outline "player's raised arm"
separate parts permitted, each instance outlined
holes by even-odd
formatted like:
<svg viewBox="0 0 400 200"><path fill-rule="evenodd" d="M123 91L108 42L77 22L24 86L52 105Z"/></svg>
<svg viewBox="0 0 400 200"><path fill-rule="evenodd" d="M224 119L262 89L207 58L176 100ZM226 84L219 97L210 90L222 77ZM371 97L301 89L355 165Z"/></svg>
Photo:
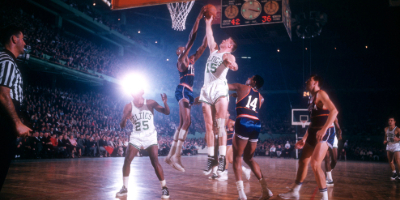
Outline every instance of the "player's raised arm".
<svg viewBox="0 0 400 200"><path fill-rule="evenodd" d="M238 65L237 65L235 57L231 54L229 53L223 55L223 61L224 65L233 71L237 71L238 69Z"/></svg>
<svg viewBox="0 0 400 200"><path fill-rule="evenodd" d="M318 98L317 99L322 102L325 107L330 111L326 122L320 131L317 132L317 140L320 141L327 130L332 124L336 118L338 113L338 111L335 106L332 102L329 97L325 91L321 90L318 94Z"/></svg>
<svg viewBox="0 0 400 200"><path fill-rule="evenodd" d="M167 102L167 97L165 93L163 94L161 94L162 101L164 102L164 107L163 107L156 102L157 101L151 100L150 104L152 107L153 108L157 111L166 115L169 115L170 114L170 110L168 105Z"/></svg>
<svg viewBox="0 0 400 200"><path fill-rule="evenodd" d="M126 104L123 111L123 115L120 123L120 126L122 129L126 127L126 125L127 119L131 117L132 106L131 103L127 103L129 104Z"/></svg>
<svg viewBox="0 0 400 200"><path fill-rule="evenodd" d="M243 85L238 83L234 83L232 84L228 84L229 90L232 91L237 91L239 89L240 85Z"/></svg>
<svg viewBox="0 0 400 200"><path fill-rule="evenodd" d="M264 100L263 96L259 93L260 103L260 109L263 104L264 102Z"/></svg>
<svg viewBox="0 0 400 200"><path fill-rule="evenodd" d="M201 46L197 49L196 53L191 56L191 57L189 58L195 62L199 59L205 50L207 46L207 37L205 36L203 40L203 42Z"/></svg>
<svg viewBox="0 0 400 200"><path fill-rule="evenodd" d="M206 34L208 45L211 53L212 52L216 50L218 50L218 47L215 41L213 34L212 27L212 23L213 17L212 15L209 19L205 19L206 27Z"/></svg>
<svg viewBox="0 0 400 200"><path fill-rule="evenodd" d="M181 59L183 59L187 57L189 53L189 52L193 45L197 35L198 31L198 29L199 23L202 18L204 14L204 7L199 14L191 31L189 35L189 37L188 41L186 45L186 49L184 53L180 58Z"/></svg>

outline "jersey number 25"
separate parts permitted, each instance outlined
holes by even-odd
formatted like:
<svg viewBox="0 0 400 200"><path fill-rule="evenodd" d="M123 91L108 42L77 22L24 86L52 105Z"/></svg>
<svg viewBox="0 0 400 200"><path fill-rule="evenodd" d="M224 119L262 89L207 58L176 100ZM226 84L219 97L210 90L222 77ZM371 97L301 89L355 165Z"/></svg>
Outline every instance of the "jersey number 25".
<svg viewBox="0 0 400 200"><path fill-rule="evenodd" d="M146 121L142 121L142 123L138 122L135 123L135 130L137 131L141 131L141 127L140 129L141 125L143 127L142 130L148 130L149 128L147 119Z"/></svg>

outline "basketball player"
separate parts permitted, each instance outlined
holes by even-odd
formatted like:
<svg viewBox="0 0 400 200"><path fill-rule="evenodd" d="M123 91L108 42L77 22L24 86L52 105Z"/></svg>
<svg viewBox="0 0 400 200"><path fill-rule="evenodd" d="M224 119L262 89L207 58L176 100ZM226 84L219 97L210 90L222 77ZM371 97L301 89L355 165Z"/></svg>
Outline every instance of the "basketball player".
<svg viewBox="0 0 400 200"><path fill-rule="evenodd" d="M228 88L226 76L229 69L237 72L238 66L235 61L235 57L231 53L235 51L237 47L235 41L231 38L222 41L219 50L214 38L211 23L212 25L213 16L208 19L205 19L206 25L206 34L208 46L210 50L210 55L206 63L204 79L204 84L201 90L199 101L202 102L202 107L206 128L206 132L208 152L208 160L206 169L203 171L206 173L210 172L213 165L216 162L214 158L214 144L213 123L212 108L215 107L215 119L219 137L219 148L218 169L219 174L225 172L226 158L226 140L225 119L228 106Z"/></svg>
<svg viewBox="0 0 400 200"><path fill-rule="evenodd" d="M394 166L394 161L395 159L398 167L399 172L400 170L400 130L395 126L396 122L393 116L388 119L388 124L389 126L385 128L385 133L384 144L387 144L387 148L386 146L388 160L392 171L392 175L391 180L400 179L400 178L396 172L395 165Z"/></svg>
<svg viewBox="0 0 400 200"><path fill-rule="evenodd" d="M253 158L257 145L258 138L261 127L260 121L258 117L260 108L264 101L264 99L258 91L263 86L264 82L263 78L258 75L248 78L245 85L236 83L234 84L229 84L229 89L237 92L236 110L237 114L235 126L235 133L232 140L233 148L233 167L235 175L237 188L239 195L239 199L242 200L247 199L244 189L241 175L242 171L241 167L242 155L244 162L246 162L258 179L262 189L262 200L269 199L273 194L267 187L267 183L263 176L260 168Z"/></svg>
<svg viewBox="0 0 400 200"><path fill-rule="evenodd" d="M327 152L324 161L325 159L326 178L327 186L334 186L334 184L332 176L332 171L335 167L337 163L337 158L338 140L342 140L342 132L339 125L338 120L339 119L335 119L334 123L335 131L336 134L335 135L333 144L332 148L329 148Z"/></svg>
<svg viewBox="0 0 400 200"><path fill-rule="evenodd" d="M144 91L142 90L136 94L132 94L133 101L125 105L121 122L120 124L121 128L125 128L128 118L134 126L133 131L130 135L129 144L127 149L123 167L123 185L121 190L117 194L117 196L123 196L127 195L128 190L127 190L129 181L130 167L131 162L138 153L140 149L144 149L148 151L151 163L161 184L162 192L161 198L169 198L169 193L164 176L162 167L158 161L158 150L157 133L155 129L153 116L155 110L166 115L170 115L170 110L167 102L167 98L166 94L161 94L162 101L164 102L164 107L163 107L153 100L147 100L143 98Z"/></svg>
<svg viewBox="0 0 400 200"><path fill-rule="evenodd" d="M229 112L227 112L226 122L227 140L227 148L226 157L227 161L226 168L226 173L222 173L219 177L216 173L217 170L214 171L214 167L213 170L213 175L209 178L212 179L218 180L220 181L224 181L228 180L228 171L229 163L233 164L233 157L232 140L234 133L234 129L235 121L229 118L230 116ZM242 165L242 170L245 175L247 180L251 179L250 178L251 173L251 169L248 169Z"/></svg>
<svg viewBox="0 0 400 200"><path fill-rule="evenodd" d="M289 192L279 195L282 199L299 198L299 191L303 182L306 177L308 169L308 164L311 163L311 166L314 173L319 190L322 195L322 200L327 200L328 196L326 184L325 175L321 167L321 163L324 158L329 147L331 147L333 143L335 135L334 128L332 125L337 116L338 112L336 108L325 91L321 90L322 82L321 78L317 75L313 75L306 81L306 88L311 93L312 97L309 102L309 110L311 122L305 135L301 140L297 142L295 146L300 149L304 147L301 157L299 161L299 166L296 179Z"/></svg>
<svg viewBox="0 0 400 200"><path fill-rule="evenodd" d="M178 102L179 106L179 116L180 120L179 127L176 129L170 151L168 155L165 159L165 162L170 165L174 168L182 172L186 172L181 162L181 154L182 146L186 138L188 131L188 129L191 123L190 116L191 106L194 100L193 95L194 68L194 64L200 57L206 48L207 46L207 39L205 36L202 45L198 49L195 54L188 57L189 52L192 47L196 37L198 28L199 22L202 18L204 14L204 8L202 10L197 18L189 37L188 44L187 42L186 47L179 47L176 52L178 57L177 67L179 72L180 79L180 83L177 87L175 92L175 96Z"/></svg>

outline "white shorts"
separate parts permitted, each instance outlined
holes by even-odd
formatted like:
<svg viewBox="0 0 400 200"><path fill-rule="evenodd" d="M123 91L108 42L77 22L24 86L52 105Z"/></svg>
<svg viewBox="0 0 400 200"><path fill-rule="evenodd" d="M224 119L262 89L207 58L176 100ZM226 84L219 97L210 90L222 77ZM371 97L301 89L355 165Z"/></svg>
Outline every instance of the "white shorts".
<svg viewBox="0 0 400 200"><path fill-rule="evenodd" d="M396 143L392 142L388 142L386 149L388 151L392 152L396 152L400 151L400 143L398 142Z"/></svg>
<svg viewBox="0 0 400 200"><path fill-rule="evenodd" d="M335 135L333 144L332 148L338 148L338 140L336 135Z"/></svg>
<svg viewBox="0 0 400 200"><path fill-rule="evenodd" d="M157 136L157 132L155 131L151 132L147 132L135 133L131 133L130 138L129 144L138 149L138 150L142 149L146 149L151 146L156 145L158 145Z"/></svg>
<svg viewBox="0 0 400 200"><path fill-rule="evenodd" d="M228 85L226 81L219 80L215 80L215 81L203 86L201 90L200 95L199 101L202 102L212 105L214 105L217 100L221 97L225 97L229 98L229 90Z"/></svg>

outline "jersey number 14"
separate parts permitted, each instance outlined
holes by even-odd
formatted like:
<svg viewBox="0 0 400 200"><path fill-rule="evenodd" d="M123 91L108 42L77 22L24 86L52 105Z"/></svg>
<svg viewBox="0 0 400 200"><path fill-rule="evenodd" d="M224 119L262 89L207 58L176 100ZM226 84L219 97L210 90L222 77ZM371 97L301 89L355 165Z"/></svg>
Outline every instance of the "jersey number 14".
<svg viewBox="0 0 400 200"><path fill-rule="evenodd" d="M246 107L248 108L252 107L250 108L254 111L256 111L258 98L255 98L252 100L251 101L252 95L249 95L248 97L248 101Z"/></svg>

